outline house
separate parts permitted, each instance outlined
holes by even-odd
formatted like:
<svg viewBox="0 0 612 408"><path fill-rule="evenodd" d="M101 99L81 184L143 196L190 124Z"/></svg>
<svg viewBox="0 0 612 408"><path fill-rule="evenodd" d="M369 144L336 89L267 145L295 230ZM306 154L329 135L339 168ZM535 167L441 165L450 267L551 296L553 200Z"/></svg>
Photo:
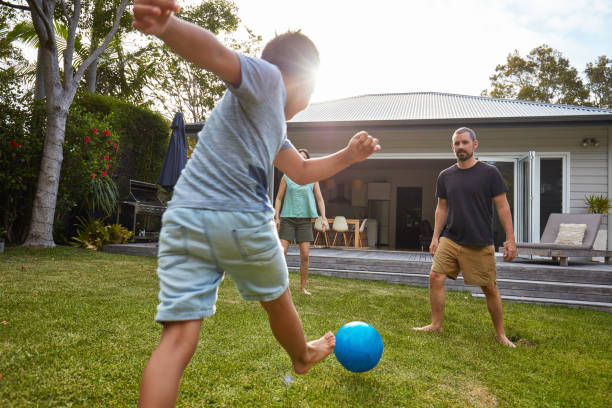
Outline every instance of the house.
<svg viewBox="0 0 612 408"><path fill-rule="evenodd" d="M498 166L510 189L508 196L513 215L517 241L538 242L549 214L556 212L585 213L585 196L593 194L612 194L612 110L430 92L365 95L312 104L287 122L288 137L296 147L307 148L313 157L326 155L344 147L351 136L359 130L365 130L381 140L382 150L364 162L354 165L321 184L329 216L344 215L350 218L378 218L378 243L389 248L416 248L419 231L424 219L434 224L436 178L440 171L457 162L451 150L451 135L456 128L466 126L475 130L480 142L477 158ZM496 247L504 241L504 232L497 220L494 226ZM612 240L612 228L606 228L607 246ZM192 133L199 128L195 124L187 127Z"/></svg>

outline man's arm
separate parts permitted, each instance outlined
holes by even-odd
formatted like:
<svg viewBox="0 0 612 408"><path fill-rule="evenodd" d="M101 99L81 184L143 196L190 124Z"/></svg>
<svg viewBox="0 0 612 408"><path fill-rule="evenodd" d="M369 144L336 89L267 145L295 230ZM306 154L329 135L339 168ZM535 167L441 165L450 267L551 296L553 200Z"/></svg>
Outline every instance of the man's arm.
<svg viewBox="0 0 612 408"><path fill-rule="evenodd" d="M360 131L351 138L346 148L325 157L312 159L304 159L300 153L294 148L281 150L277 155L274 161L274 165L298 184L303 185L326 179L355 163L364 160L373 153L381 150L378 139L372 137L364 131Z"/></svg>
<svg viewBox="0 0 612 408"><path fill-rule="evenodd" d="M435 214L434 229L430 246L429 251L432 256L434 255L439 243L439 238L446 224L447 215L448 207L448 203L447 199L438 198Z"/></svg>
<svg viewBox="0 0 612 408"><path fill-rule="evenodd" d="M236 87L240 85L241 79L240 62L237 54L220 43L212 33L205 29L175 17L171 13L179 10L174 0L134 0L134 16L133 27L146 34L151 34L160 38L176 53L185 59L204 69L213 73L223 80Z"/></svg>
<svg viewBox="0 0 612 408"><path fill-rule="evenodd" d="M506 240L504 243L504 260L509 262L517 256L517 251L510 208L505 193L503 193L493 198L496 209L501 223L506 234Z"/></svg>

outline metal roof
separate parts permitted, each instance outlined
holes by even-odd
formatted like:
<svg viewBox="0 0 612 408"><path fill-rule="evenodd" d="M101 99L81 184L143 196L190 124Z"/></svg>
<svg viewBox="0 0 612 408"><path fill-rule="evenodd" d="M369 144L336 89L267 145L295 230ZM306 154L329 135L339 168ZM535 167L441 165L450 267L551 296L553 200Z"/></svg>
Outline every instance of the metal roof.
<svg viewBox="0 0 612 408"><path fill-rule="evenodd" d="M409 93L375 94L358 96L323 102L314 103L291 119L288 123L295 124L319 122L406 121L441 121L473 119L479 119L483 121L504 121L545 120L559 121L578 120L612 121L612 109L602 109L590 107L554 104L517 100L501 99L477 96L471 96L432 92Z"/></svg>

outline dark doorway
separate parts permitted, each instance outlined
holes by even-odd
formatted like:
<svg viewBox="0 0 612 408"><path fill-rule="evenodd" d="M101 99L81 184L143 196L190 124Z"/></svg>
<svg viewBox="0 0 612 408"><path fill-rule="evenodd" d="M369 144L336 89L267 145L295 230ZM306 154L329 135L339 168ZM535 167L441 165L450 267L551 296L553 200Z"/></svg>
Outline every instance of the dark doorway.
<svg viewBox="0 0 612 408"><path fill-rule="evenodd" d="M542 234L549 217L553 213L562 213L563 201L563 162L561 158L540 158L540 234Z"/></svg>
<svg viewBox="0 0 612 408"><path fill-rule="evenodd" d="M407 249L417 249L419 237L422 212L422 187L397 187L396 234L396 248Z"/></svg>

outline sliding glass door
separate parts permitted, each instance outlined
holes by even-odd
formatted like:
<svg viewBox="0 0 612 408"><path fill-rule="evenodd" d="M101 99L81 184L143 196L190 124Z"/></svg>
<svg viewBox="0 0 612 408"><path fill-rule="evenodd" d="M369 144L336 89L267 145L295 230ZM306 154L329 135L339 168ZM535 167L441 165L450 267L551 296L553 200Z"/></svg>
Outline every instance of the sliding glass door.
<svg viewBox="0 0 612 408"><path fill-rule="evenodd" d="M517 210L516 214L518 222L515 223L515 233L517 241L522 242L537 242L539 239L539 228L534 227L539 223L539 186L536 182L536 158L535 151L530 151L517 159L515 170L517 181L516 191L517 195Z"/></svg>

